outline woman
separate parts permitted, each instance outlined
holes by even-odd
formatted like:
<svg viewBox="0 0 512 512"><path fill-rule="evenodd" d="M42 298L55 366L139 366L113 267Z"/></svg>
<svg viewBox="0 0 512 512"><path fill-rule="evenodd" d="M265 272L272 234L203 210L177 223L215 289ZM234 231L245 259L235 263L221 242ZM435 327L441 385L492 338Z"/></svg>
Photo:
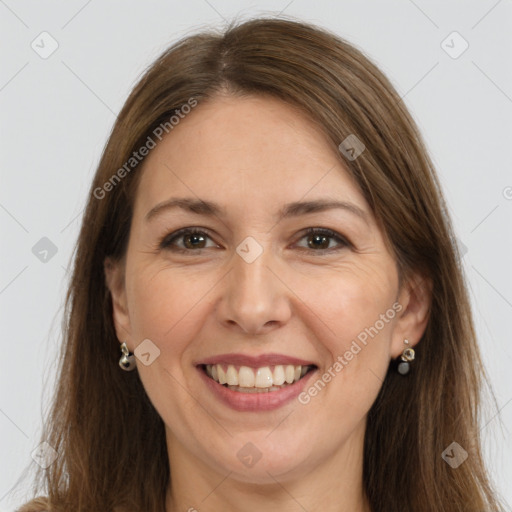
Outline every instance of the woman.
<svg viewBox="0 0 512 512"><path fill-rule="evenodd" d="M345 512L502 511L488 480L481 455L478 426L479 392L483 374L456 246L437 178L415 125L389 81L359 50L325 31L304 23L275 19L258 19L230 27L224 34L202 33L176 43L147 70L121 111L96 174L82 226L68 300L68 320L58 390L43 439L59 454L44 472L47 496L23 506L20 511L149 511L316 510Z"/></svg>

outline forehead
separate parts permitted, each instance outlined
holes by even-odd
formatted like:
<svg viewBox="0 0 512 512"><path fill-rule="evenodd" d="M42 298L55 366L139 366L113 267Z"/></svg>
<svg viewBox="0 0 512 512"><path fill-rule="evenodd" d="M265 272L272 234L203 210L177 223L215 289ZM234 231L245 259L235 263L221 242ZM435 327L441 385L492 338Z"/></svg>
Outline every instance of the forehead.
<svg viewBox="0 0 512 512"><path fill-rule="evenodd" d="M365 209L365 202L357 186L344 167L341 159L318 125L297 109L277 99L268 97L216 97L198 105L175 126L151 151L145 160L137 193L136 210L149 208L171 196L195 196L201 199L211 199L232 207L259 208L291 201L322 197L337 199L348 199Z"/></svg>

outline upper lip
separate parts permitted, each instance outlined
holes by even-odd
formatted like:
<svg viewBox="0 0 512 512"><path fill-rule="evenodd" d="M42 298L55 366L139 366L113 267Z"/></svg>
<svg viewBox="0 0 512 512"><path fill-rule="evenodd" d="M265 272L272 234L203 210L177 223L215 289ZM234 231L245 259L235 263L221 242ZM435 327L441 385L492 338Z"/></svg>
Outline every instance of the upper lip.
<svg viewBox="0 0 512 512"><path fill-rule="evenodd" d="M257 368L268 366L283 365L289 365L316 366L313 362L298 358L282 354L272 353L255 356L247 355L239 353L231 353L227 354L221 354L204 359L197 363L199 365L229 364Z"/></svg>

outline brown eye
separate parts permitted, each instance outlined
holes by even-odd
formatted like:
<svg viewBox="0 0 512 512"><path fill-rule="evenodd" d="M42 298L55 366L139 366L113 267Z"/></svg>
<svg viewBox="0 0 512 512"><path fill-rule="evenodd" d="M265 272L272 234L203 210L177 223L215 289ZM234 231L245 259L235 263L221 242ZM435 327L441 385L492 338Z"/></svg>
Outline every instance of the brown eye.
<svg viewBox="0 0 512 512"><path fill-rule="evenodd" d="M308 236L309 241L308 242L308 246L313 249L327 249L329 246L330 242L329 237L322 235L314 234L316 235L312 235Z"/></svg>
<svg viewBox="0 0 512 512"><path fill-rule="evenodd" d="M208 247L207 243L212 238L204 231L192 228L184 228L166 237L160 242L159 247L163 249L180 252L191 252L218 246L212 242Z"/></svg>
<svg viewBox="0 0 512 512"><path fill-rule="evenodd" d="M206 239L202 234L194 233L191 234L187 234L182 237L186 248L191 249L200 248L204 248Z"/></svg>
<svg viewBox="0 0 512 512"><path fill-rule="evenodd" d="M307 239L306 246L300 245L298 246L304 249L310 249L315 252L338 250L352 245L342 236L331 230L323 228L309 228L300 240Z"/></svg>
<svg viewBox="0 0 512 512"><path fill-rule="evenodd" d="M203 249L214 248L220 247L213 242L209 234L205 231L193 228L184 228L164 238L159 245L160 249L164 249L177 252L198 252ZM301 249L310 250L314 252L335 251L352 245L344 237L334 231L323 228L309 228L299 240L306 240L306 246L298 244ZM210 240L210 245L207 244Z"/></svg>

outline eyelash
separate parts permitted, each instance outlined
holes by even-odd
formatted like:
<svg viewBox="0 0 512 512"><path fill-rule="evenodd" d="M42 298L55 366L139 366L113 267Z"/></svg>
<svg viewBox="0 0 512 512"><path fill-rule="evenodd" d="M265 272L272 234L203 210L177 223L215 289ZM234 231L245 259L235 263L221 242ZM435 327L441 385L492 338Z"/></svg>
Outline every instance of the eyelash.
<svg viewBox="0 0 512 512"><path fill-rule="evenodd" d="M198 253L209 248L190 249L177 247L172 245L175 241L187 235L195 234L204 235L211 239L208 231L202 228L189 227L178 230L170 235L166 235L159 243L158 247L162 250L169 250L178 253ZM302 235L299 240L309 236L320 235L334 239L341 245L338 247L323 249L312 249L301 247L300 249L324 254L330 252L339 250L345 247L352 247L352 244L344 237L332 230L325 228L308 228Z"/></svg>

